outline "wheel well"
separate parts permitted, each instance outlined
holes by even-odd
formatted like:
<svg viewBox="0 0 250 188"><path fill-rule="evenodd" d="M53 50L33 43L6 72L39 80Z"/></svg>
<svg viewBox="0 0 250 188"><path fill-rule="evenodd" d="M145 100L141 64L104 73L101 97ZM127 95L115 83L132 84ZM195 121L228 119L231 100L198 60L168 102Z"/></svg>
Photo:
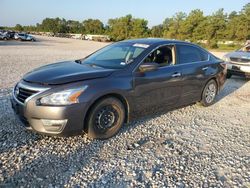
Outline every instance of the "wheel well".
<svg viewBox="0 0 250 188"><path fill-rule="evenodd" d="M89 114L92 108L96 103L105 98L112 97L117 99L122 102L123 106L124 104L125 112L125 123L128 123L129 119L129 106L127 101L122 95L114 93L110 93L112 94L107 94L100 97L95 100L90 106L87 111L87 112L85 116L84 123L84 130L86 133L87 129L87 120L89 116Z"/></svg>
<svg viewBox="0 0 250 188"><path fill-rule="evenodd" d="M209 81L214 80L217 86L217 95L219 91L218 85L219 86L216 78L214 77L213 77L209 79L204 86L202 90L201 97L202 99L203 92L206 86Z"/></svg>

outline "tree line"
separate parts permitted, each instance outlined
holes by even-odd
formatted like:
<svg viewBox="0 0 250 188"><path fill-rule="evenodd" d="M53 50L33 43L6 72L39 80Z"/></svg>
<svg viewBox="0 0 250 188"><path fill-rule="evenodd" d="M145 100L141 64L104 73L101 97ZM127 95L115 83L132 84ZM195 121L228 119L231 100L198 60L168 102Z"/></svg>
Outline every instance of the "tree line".
<svg viewBox="0 0 250 188"><path fill-rule="evenodd" d="M219 40L225 40L242 41L250 39L250 3L248 3L238 12L234 11L228 14L225 13L223 9L219 9L219 10L210 15L204 15L203 11L197 9L192 11L188 14L181 12L176 13L174 16L165 19L162 24L154 26L151 28L148 27L148 21L144 19L134 18L131 14L120 18L109 19L106 25L102 23L99 19L88 19L83 21L67 20L63 18L46 18L40 23L36 24L36 26L22 26L18 23L13 29L19 31L33 31L42 32L65 33L97 34L105 34L110 36L113 41L118 41L131 38L152 37L159 37L172 39L187 40L194 42L206 40L211 45Z"/></svg>

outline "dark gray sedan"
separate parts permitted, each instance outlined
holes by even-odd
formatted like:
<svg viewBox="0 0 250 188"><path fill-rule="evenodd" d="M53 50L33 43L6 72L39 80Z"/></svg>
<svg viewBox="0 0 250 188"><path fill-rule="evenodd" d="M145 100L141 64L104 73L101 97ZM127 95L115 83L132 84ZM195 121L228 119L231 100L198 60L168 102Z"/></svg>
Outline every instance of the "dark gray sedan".
<svg viewBox="0 0 250 188"><path fill-rule="evenodd" d="M80 60L64 62L48 65L34 70L25 75L21 81L14 87L12 98L12 107L23 123L26 128L41 133L51 135L61 135L80 134L85 131L90 137L103 139L108 138L116 134L124 123L131 121L131 117L138 117L137 114L149 112L151 113L158 112L161 108L170 109L193 103L199 101L205 106L211 105L215 102L215 98L225 82L226 71L226 67L223 61L217 58L199 46L185 42L173 40L153 39L139 39L119 42L108 46Z"/></svg>

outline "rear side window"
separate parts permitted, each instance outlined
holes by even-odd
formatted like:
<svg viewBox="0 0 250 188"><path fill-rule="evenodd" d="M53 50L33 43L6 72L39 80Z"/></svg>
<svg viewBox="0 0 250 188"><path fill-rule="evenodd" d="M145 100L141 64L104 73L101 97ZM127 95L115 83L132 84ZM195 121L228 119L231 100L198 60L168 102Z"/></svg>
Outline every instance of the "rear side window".
<svg viewBox="0 0 250 188"><path fill-rule="evenodd" d="M194 62L207 61L209 56L206 52L196 47L187 45L179 45L177 46L178 50L178 54L179 64L193 63Z"/></svg>

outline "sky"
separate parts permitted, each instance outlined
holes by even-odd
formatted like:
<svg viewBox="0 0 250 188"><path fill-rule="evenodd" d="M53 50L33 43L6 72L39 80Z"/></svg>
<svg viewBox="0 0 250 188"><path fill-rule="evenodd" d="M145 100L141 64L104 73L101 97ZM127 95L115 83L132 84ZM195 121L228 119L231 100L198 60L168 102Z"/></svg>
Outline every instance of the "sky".
<svg viewBox="0 0 250 188"><path fill-rule="evenodd" d="M165 18L173 16L177 12L181 11L187 13L195 9L201 9L205 15L211 14L220 8L224 8L225 12L229 13L233 11L240 11L244 5L250 2L249 0L0 0L0 26L15 26L16 24L29 25L34 25L37 23L41 23L44 18L49 17L57 17L82 21L89 18L100 19L105 25L109 18L114 18L123 16L130 14L137 18L143 18L149 20L149 27L162 23Z"/></svg>

